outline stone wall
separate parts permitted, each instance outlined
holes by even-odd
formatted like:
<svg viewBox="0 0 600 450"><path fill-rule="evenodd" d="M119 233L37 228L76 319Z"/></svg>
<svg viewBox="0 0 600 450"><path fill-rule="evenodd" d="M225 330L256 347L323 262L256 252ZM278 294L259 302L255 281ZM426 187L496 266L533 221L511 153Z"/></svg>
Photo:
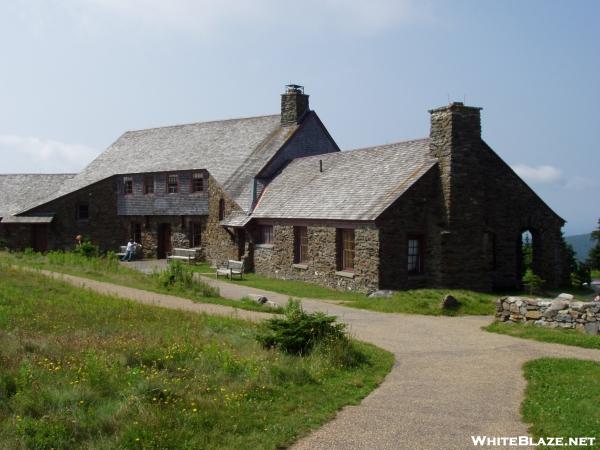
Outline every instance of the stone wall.
<svg viewBox="0 0 600 450"><path fill-rule="evenodd" d="M552 328L576 329L595 335L599 333L600 315L600 302L589 302L571 301L560 297L554 300L544 299L536 299L517 297L503 297L496 302L496 316L499 320L517 323L523 323Z"/></svg>
<svg viewBox="0 0 600 450"><path fill-rule="evenodd" d="M208 182L208 215L206 219L206 224L202 238L206 257L209 262L220 265L229 259L239 260L244 255L245 247L245 232L224 228L219 222L219 203L222 198L225 206L224 215L226 217L233 212L243 213L242 209L225 193L213 177L209 175Z"/></svg>
<svg viewBox="0 0 600 450"><path fill-rule="evenodd" d="M273 221L273 245L254 245L254 266L256 273L266 276L281 279L291 279L305 281L341 290L350 290L364 292L378 289L379 267L379 233L375 225L337 224L332 223ZM346 273L338 271L337 262L337 228L355 228L355 264L353 273ZM294 225L307 226L308 248L308 261L304 264L294 264ZM250 235L255 238L258 228L254 228Z"/></svg>
<svg viewBox="0 0 600 450"><path fill-rule="evenodd" d="M439 285L441 233L444 223L442 217L443 206L441 200L438 169L434 168L425 175L377 219L376 224L379 229L380 247L380 289L407 289L423 287L431 287ZM413 275L408 273L408 238L422 236L424 245L424 273Z"/></svg>

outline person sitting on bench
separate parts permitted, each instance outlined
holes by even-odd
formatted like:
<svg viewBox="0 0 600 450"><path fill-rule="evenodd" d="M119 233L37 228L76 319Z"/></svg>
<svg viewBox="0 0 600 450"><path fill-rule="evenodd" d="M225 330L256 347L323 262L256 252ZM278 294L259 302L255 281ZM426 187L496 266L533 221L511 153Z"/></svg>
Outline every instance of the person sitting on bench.
<svg viewBox="0 0 600 450"><path fill-rule="evenodd" d="M133 239L129 239L128 243L127 243L125 255L124 254L120 261L132 261L135 255L136 247L137 249L137 244Z"/></svg>

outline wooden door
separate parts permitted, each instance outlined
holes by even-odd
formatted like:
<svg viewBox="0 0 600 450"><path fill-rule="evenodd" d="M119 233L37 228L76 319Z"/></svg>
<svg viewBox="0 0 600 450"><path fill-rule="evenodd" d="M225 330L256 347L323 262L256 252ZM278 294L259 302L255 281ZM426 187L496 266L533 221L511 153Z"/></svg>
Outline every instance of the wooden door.
<svg viewBox="0 0 600 450"><path fill-rule="evenodd" d="M32 232L31 241L31 246L34 251L39 252L46 252L48 244L48 228L46 224L35 224L31 226L31 234Z"/></svg>
<svg viewBox="0 0 600 450"><path fill-rule="evenodd" d="M164 223L159 225L158 236L158 242L157 255L158 259L162 259L166 258L166 254L172 252L171 241L171 229L170 224Z"/></svg>

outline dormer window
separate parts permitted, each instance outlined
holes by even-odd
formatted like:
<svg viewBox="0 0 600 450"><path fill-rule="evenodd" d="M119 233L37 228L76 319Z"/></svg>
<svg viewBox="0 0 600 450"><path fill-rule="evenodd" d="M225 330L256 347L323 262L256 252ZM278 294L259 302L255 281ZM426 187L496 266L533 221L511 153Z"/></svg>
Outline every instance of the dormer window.
<svg viewBox="0 0 600 450"><path fill-rule="evenodd" d="M123 178L124 188L124 194L127 195L133 194L133 178L130 176L126 176Z"/></svg>
<svg viewBox="0 0 600 450"><path fill-rule="evenodd" d="M204 180L203 173L199 172L196 172L192 174L192 189L191 189L193 193L200 192L204 191Z"/></svg>
<svg viewBox="0 0 600 450"><path fill-rule="evenodd" d="M178 176L176 175L168 175L167 178L167 193L178 193Z"/></svg>
<svg viewBox="0 0 600 450"><path fill-rule="evenodd" d="M153 194L154 192L154 177L150 175L144 177L143 186L144 194Z"/></svg>

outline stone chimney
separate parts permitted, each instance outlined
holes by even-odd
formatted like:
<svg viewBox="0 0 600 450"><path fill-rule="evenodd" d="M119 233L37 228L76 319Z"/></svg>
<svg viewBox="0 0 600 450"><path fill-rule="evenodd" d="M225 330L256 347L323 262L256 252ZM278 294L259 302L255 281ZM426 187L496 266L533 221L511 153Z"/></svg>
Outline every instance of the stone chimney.
<svg viewBox="0 0 600 450"><path fill-rule="evenodd" d="M446 106L430 110L431 117L430 142L430 154L438 159L443 193L448 219L464 212L456 203L461 197L465 202L469 202L469 198L477 195L476 183L473 182L481 176L480 169L480 153L482 149L480 113L481 108L466 106L459 101Z"/></svg>
<svg viewBox="0 0 600 450"><path fill-rule="evenodd" d="M298 124L305 113L309 111L309 96L304 93L304 87L295 84L286 85L286 92L281 95L281 124L284 126Z"/></svg>

